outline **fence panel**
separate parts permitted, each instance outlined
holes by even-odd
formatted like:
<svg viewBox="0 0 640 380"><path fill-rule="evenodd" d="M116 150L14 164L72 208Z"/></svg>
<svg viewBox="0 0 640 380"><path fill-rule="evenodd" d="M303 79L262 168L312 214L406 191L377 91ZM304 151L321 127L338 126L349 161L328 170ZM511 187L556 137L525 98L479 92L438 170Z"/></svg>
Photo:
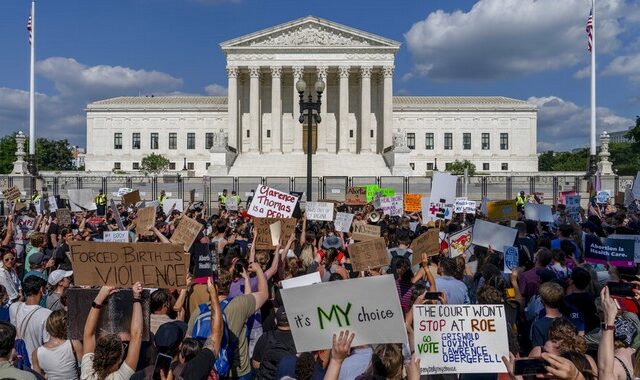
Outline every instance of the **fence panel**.
<svg viewBox="0 0 640 380"><path fill-rule="evenodd" d="M380 177L380 187L387 188L391 188L395 189L397 195L398 194L403 194L404 192L404 177L398 177L382 176L384 177Z"/></svg>
<svg viewBox="0 0 640 380"><path fill-rule="evenodd" d="M307 177L294 177L294 191L300 192L304 192L303 201L306 201L307 197L306 193L307 185ZM316 201L321 198L318 197L323 195L319 191L321 187L321 181L319 177L312 177L312 198L311 196L312 201Z"/></svg>
<svg viewBox="0 0 640 380"><path fill-rule="evenodd" d="M359 186L372 185L377 183L376 177L352 177L352 186Z"/></svg>
<svg viewBox="0 0 640 380"><path fill-rule="evenodd" d="M288 193L291 191L290 188L291 182L289 177L267 177L265 182L267 186L274 188L280 191Z"/></svg>
<svg viewBox="0 0 640 380"><path fill-rule="evenodd" d="M348 183L348 177L324 177L323 179L324 191L323 198L333 200L344 201L346 197L346 190Z"/></svg>
<svg viewBox="0 0 640 380"><path fill-rule="evenodd" d="M429 177L408 177L408 187L407 191L410 193L429 194L431 189L431 183L432 179Z"/></svg>

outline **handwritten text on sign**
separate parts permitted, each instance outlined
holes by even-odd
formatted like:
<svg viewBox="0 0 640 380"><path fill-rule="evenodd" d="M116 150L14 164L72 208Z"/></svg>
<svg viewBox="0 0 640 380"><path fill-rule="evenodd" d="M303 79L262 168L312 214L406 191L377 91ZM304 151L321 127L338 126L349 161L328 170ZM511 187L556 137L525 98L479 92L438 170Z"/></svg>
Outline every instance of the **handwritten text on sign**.
<svg viewBox="0 0 640 380"><path fill-rule="evenodd" d="M296 205L297 197L263 185L258 185L257 190L253 198L248 211L249 215L256 217L281 218L286 218L291 217Z"/></svg>
<svg viewBox="0 0 640 380"><path fill-rule="evenodd" d="M415 305L413 310L415 350L421 360L421 374L504 373L506 369L501 359L502 356L508 356L507 324L503 305Z"/></svg>
<svg viewBox="0 0 640 380"><path fill-rule="evenodd" d="M334 204L329 202L306 202L305 214L308 220L333 221L333 216Z"/></svg>
<svg viewBox="0 0 640 380"><path fill-rule="evenodd" d="M183 253L183 244L137 243L113 243L80 242L70 245L72 264L74 271L74 281L77 285L98 286L107 285L121 287L130 287L138 281L142 283L143 287L160 288L184 288L186 284L186 277L189 264L189 255Z"/></svg>
<svg viewBox="0 0 640 380"><path fill-rule="evenodd" d="M389 260L386 247L385 239L381 237L373 240L364 241L349 245L348 249L354 271L363 271L372 268L378 268L389 264Z"/></svg>

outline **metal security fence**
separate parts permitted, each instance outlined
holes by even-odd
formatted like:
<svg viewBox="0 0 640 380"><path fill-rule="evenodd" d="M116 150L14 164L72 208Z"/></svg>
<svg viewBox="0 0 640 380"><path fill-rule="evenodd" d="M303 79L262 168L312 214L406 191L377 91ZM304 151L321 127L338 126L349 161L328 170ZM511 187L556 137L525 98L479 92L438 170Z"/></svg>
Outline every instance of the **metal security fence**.
<svg viewBox="0 0 640 380"><path fill-rule="evenodd" d="M120 188L138 189L142 198L148 200L157 199L162 189L168 196L189 201L190 191L195 190L194 200L203 202L216 209L218 205L218 196L225 189L230 193L235 190L240 196L243 204L259 183L286 192L293 191L306 192L306 177L191 177L178 175L156 176L79 176L47 176L35 182L32 177L14 176L0 176L0 190L13 186L18 186L26 198L31 195L33 187L40 189L45 185L49 195L57 195L66 200L69 189L93 189L96 193L101 189L110 197L118 199L115 195ZM586 198L588 189L587 180L582 176L469 176L467 184L461 176L458 181L457 194L479 202L484 197L491 200L514 199L520 191L530 194L537 193L547 205L558 203L559 192L574 191ZM398 193L414 193L429 194L431 187L431 177L406 177L390 176L376 177L354 176L350 177L337 176L333 177L312 177L312 200L344 200L347 187L352 186L360 186L375 184L385 188L393 188ZM633 183L633 177L609 176L602 178L602 190L611 190L613 195L623 192L626 186ZM4 199L0 193L0 215L7 211Z"/></svg>

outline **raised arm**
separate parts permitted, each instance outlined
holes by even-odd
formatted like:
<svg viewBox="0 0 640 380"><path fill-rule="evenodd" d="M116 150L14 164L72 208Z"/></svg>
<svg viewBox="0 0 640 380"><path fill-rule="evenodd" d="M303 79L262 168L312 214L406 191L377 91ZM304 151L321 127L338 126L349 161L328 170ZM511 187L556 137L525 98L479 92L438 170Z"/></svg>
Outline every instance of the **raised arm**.
<svg viewBox="0 0 640 380"><path fill-rule="evenodd" d="M338 338L334 333L333 338L333 345L331 351L331 356L329 364L325 373L324 380L337 380L339 377L340 369L343 362L350 352L351 348L351 344L356 334L347 331L340 331Z"/></svg>
<svg viewBox="0 0 640 380"><path fill-rule="evenodd" d="M265 274L267 278L267 280L271 279L275 273L277 273L278 266L280 261L280 250L281 244L279 241L276 247L271 265L265 272Z"/></svg>
<svg viewBox="0 0 640 380"><path fill-rule="evenodd" d="M307 223L306 215L305 215L303 216L302 217L302 228L301 233L300 244L301 246L305 244L306 242L306 221Z"/></svg>
<svg viewBox="0 0 640 380"><path fill-rule="evenodd" d="M252 294L255 298L255 311L258 311L267 300L268 298L268 287L267 280L263 271L259 264L254 262L249 265L249 270L255 273L258 281L258 291Z"/></svg>
<svg viewBox="0 0 640 380"><path fill-rule="evenodd" d="M222 312L218 298L217 288L216 284L211 281L211 278L208 278L207 288L210 296L211 305L212 311L211 316L211 334L205 343L204 348L208 348L213 352L215 357L217 357L220 349L223 332L223 321Z"/></svg>
<svg viewBox="0 0 640 380"><path fill-rule="evenodd" d="M100 313L100 311L109 295L117 291L114 287L103 286L94 300L94 303L89 312L85 325L83 335L84 349L84 353L92 353L95 351L96 339L95 335Z"/></svg>
<svg viewBox="0 0 640 380"><path fill-rule="evenodd" d="M7 220L7 231L5 237L2 242L1 244L4 246L8 246L12 240L13 234L14 225L13 222L13 215L10 215Z"/></svg>
<svg viewBox="0 0 640 380"><path fill-rule="evenodd" d="M602 329L602 335L599 344L597 357L598 359L598 364L597 362L599 379L614 379L614 330ZM603 321L605 325L614 325L618 309L614 300L610 297L608 287L605 286L600 293L603 312L604 312L604 317Z"/></svg>
<svg viewBox="0 0 640 380"><path fill-rule="evenodd" d="M186 300L187 292L191 285L192 281L191 274L187 273L186 280L186 287L183 289L181 289L178 297L173 307L174 311L178 313L178 319L183 320L185 316L184 305Z"/></svg>
<svg viewBox="0 0 640 380"><path fill-rule="evenodd" d="M250 250L249 259L249 263L253 263L255 260L256 243L257 235L257 229L254 228L254 234Z"/></svg>
<svg viewBox="0 0 640 380"><path fill-rule="evenodd" d="M140 352L142 340L143 320L142 314L141 297L143 290L142 286L139 281L132 287L133 297L133 309L130 328L130 342L129 347L125 361L129 368L136 370L138 362L140 356Z"/></svg>
<svg viewBox="0 0 640 380"><path fill-rule="evenodd" d="M154 232L155 236L159 239L161 243L171 243L169 239L160 232L155 226L151 226L150 229L150 230Z"/></svg>

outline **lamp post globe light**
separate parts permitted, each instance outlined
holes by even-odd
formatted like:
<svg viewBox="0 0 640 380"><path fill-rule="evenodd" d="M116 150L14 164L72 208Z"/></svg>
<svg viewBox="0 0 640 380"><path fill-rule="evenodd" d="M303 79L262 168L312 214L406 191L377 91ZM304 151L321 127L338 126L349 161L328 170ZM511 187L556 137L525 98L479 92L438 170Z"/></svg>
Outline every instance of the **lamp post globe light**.
<svg viewBox="0 0 640 380"><path fill-rule="evenodd" d="M312 126L313 119L318 125L321 121L320 111L321 109L321 100L322 94L325 88L325 84L323 80L319 78L315 83L314 88L317 94L317 99L314 103L312 94L309 93L307 102L304 101L304 95L306 88L306 83L303 79L299 79L296 84L296 89L299 94L300 115L299 122L303 125L306 111L307 121L307 188L307 202L312 201Z"/></svg>

